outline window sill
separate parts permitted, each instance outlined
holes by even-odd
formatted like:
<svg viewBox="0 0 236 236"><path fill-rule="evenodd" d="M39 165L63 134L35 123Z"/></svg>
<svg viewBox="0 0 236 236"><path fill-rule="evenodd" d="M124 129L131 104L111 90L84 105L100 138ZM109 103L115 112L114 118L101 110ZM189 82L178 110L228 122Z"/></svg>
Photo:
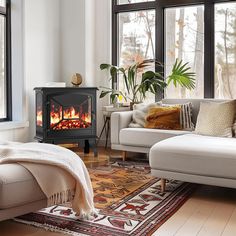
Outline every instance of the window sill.
<svg viewBox="0 0 236 236"><path fill-rule="evenodd" d="M27 128L29 127L29 121L19 122L21 121L8 121L6 122L0 122L0 131L5 130L10 130L14 129Z"/></svg>

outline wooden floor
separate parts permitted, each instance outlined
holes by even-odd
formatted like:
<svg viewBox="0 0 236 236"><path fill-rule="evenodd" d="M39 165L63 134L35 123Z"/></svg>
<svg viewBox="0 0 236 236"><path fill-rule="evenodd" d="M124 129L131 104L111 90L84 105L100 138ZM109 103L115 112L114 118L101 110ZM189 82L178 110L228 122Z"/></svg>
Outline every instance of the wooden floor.
<svg viewBox="0 0 236 236"><path fill-rule="evenodd" d="M154 233L155 236L213 236L236 236L236 190L216 187L210 186L202 186L196 192L176 213L175 215L170 218L167 222Z"/></svg>
<svg viewBox="0 0 236 236"><path fill-rule="evenodd" d="M152 235L159 236L232 236L236 236L236 190L209 186L201 186L185 204L164 224ZM0 236L58 236L63 234L50 232L37 228L17 223L11 220L3 222L0 222ZM99 158L103 156L106 160L111 153L108 151L100 150ZM112 153L112 156L119 157L119 153Z"/></svg>

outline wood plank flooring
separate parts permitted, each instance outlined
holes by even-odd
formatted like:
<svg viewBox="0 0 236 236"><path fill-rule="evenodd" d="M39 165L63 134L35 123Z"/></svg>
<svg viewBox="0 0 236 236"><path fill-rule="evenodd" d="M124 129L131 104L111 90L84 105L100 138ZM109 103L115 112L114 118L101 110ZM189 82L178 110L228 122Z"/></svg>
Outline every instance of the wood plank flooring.
<svg viewBox="0 0 236 236"><path fill-rule="evenodd" d="M185 204L164 224L152 235L157 236L227 236L236 236L236 189L231 189L209 186L201 186ZM41 229L30 226L17 223L11 220L8 221L0 222L0 236L61 236L62 234L53 232L49 232ZM109 155L111 154L109 150L100 149L99 156L99 160L107 160ZM119 158L120 154L116 152L111 155ZM83 157L89 159L89 155L92 159L91 154ZM88 166L92 163L88 162ZM81 152L80 155L84 155Z"/></svg>
<svg viewBox="0 0 236 236"><path fill-rule="evenodd" d="M212 186L201 186L189 200L164 224L152 235L157 236L216 236L220 235L229 236L236 236L236 190L232 189L221 188Z"/></svg>

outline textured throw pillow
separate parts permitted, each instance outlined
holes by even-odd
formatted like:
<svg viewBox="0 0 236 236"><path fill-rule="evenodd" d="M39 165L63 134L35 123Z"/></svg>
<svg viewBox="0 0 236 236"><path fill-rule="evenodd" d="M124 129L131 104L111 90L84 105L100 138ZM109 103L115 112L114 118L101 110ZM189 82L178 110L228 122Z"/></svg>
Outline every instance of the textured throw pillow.
<svg viewBox="0 0 236 236"><path fill-rule="evenodd" d="M235 117L236 104L235 101L231 101L227 102L223 102L219 103L215 102L203 102L200 104L200 108L197 120L196 128L195 133L199 134L212 136L227 137L232 137L232 130Z"/></svg>
<svg viewBox="0 0 236 236"><path fill-rule="evenodd" d="M174 130L181 130L182 128L180 122L180 118L181 108L177 106L172 106L174 107L158 107L150 108L148 114L146 118L145 128L161 129Z"/></svg>
<svg viewBox="0 0 236 236"><path fill-rule="evenodd" d="M185 130L191 131L194 130L194 125L192 121L192 111L193 107L191 102L183 104L165 104L161 103L161 106L166 107L176 106L180 106L181 110L180 117L180 121L181 127Z"/></svg>
<svg viewBox="0 0 236 236"><path fill-rule="evenodd" d="M150 108L158 106L157 105L156 103L152 103L150 104L134 104L132 119L132 121L129 125L130 128L143 128L145 125L145 119L147 115Z"/></svg>

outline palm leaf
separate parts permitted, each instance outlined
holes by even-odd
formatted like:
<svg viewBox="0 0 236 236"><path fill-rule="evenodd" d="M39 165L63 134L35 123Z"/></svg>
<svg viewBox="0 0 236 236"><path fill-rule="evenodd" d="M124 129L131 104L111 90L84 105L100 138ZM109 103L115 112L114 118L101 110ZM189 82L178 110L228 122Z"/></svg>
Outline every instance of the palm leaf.
<svg viewBox="0 0 236 236"><path fill-rule="evenodd" d="M191 67L188 67L188 63L183 63L183 61L181 60L176 59L176 61L173 67L171 75L168 76L167 80L167 84L173 83L176 88L178 84L179 85L182 87L184 87L190 90L195 88L195 78L194 78L196 74L194 72L190 72Z"/></svg>

